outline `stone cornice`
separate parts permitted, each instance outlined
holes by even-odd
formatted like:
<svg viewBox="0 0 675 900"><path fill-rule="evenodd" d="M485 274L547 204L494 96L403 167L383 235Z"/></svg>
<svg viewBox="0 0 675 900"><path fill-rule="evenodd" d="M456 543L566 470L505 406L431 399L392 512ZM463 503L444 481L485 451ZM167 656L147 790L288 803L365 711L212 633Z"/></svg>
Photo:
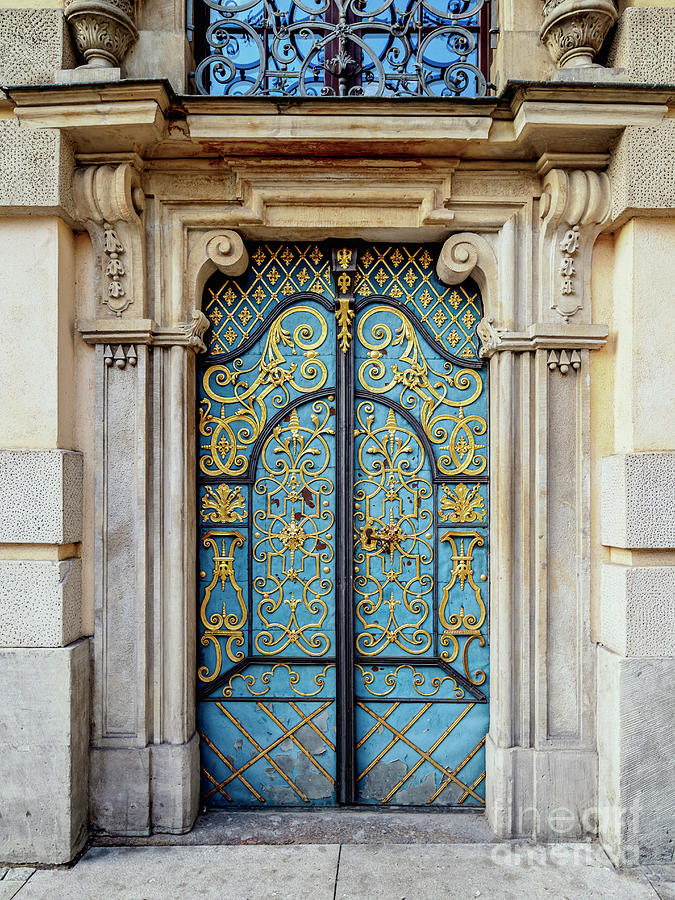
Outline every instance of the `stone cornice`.
<svg viewBox="0 0 675 900"><path fill-rule="evenodd" d="M61 129L69 135L79 153L145 153L151 149L154 159L234 152L250 155L308 150L315 154L329 150L362 158L387 153L433 156L457 156L484 160L537 159L542 153L575 154L582 145L586 154L604 154L626 125L657 125L675 102L675 88L608 83L574 85L553 83L509 84L498 97L460 100L314 99L301 99L283 103L266 98L175 97L166 81L126 81L91 85L16 86L8 89L15 114L24 127Z"/></svg>

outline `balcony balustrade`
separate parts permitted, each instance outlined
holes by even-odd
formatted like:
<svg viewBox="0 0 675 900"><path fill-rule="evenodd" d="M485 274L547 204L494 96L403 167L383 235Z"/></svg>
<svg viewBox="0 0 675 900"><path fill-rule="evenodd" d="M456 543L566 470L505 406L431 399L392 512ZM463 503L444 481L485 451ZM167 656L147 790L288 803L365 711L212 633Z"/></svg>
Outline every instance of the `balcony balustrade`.
<svg viewBox="0 0 675 900"><path fill-rule="evenodd" d="M488 73L490 49L490 0L347 0L193 0L193 44L198 62L194 77L196 90L203 94L229 96L308 97L438 97L483 96L489 91Z"/></svg>

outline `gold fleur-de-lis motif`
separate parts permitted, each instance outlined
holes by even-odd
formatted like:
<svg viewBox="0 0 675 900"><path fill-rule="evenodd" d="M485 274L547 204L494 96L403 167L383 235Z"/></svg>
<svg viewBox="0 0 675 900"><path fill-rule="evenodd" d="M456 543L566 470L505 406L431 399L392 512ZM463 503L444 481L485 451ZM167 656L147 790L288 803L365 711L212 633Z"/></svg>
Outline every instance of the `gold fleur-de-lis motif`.
<svg viewBox="0 0 675 900"><path fill-rule="evenodd" d="M335 314L340 329L338 333L338 337L340 348L344 354L348 351L352 337L350 327L355 315L348 298L343 298L338 301L338 307Z"/></svg>
<svg viewBox="0 0 675 900"><path fill-rule="evenodd" d="M353 252L351 249L345 248L340 248L337 252L337 259L339 264L342 269L347 269L351 263Z"/></svg>

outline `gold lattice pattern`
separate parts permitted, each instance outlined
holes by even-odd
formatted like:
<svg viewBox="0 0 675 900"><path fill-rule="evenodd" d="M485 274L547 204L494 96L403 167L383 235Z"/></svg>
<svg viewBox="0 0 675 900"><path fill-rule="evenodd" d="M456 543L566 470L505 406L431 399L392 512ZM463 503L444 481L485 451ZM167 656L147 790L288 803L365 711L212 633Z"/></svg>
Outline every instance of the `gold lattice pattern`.
<svg viewBox="0 0 675 900"><path fill-rule="evenodd" d="M453 805L461 806L469 799L479 806L485 806L485 801L476 790L485 778L485 770L470 784L465 783L460 776L461 771L484 746L485 736L480 740L458 764L451 768L441 763L434 755L455 728L473 708L476 704L470 704L463 708L426 750L415 743L405 734L427 713L434 708L430 701L411 713L411 718L403 727L397 728L387 720L401 706L400 702L395 702L381 715L365 703L357 701L357 706L375 720L370 728L357 744L357 752L367 742L372 735L388 731L392 736L389 741L368 763L358 774L357 778L359 782L387 757L388 753L400 742L412 750L419 757L412 766L407 767L405 774L390 788L386 794L378 798L379 803L396 803L396 794L414 775L425 763L441 774L440 783L425 801L427 805L434 803L451 784L462 791L459 798Z"/></svg>
<svg viewBox="0 0 675 900"><path fill-rule="evenodd" d="M199 732L202 740L224 765L230 774L220 781L203 765L202 772L213 787L203 795L203 799L208 802L215 794L220 794L227 802L232 802L232 797L226 787L237 779L259 803L267 802L257 787L263 788L257 779L245 777L253 765L261 761L267 765L269 772L281 777L303 803L309 803L310 799L301 786L292 780L273 753L281 745L299 751L308 761L319 776L323 776L332 788L335 784L335 778L322 764L318 757L328 749L335 752L335 746L313 720L330 707L333 701L327 700L314 708L310 713L304 712L293 700L287 705L298 717L298 721L290 728L275 714L273 705L259 702L255 705L279 730L278 736L265 744L257 740L240 720L221 703L216 703L217 708L237 730L250 746L250 758L242 765L236 768L230 754L226 754L203 732ZM309 752L307 734L312 740L311 747L319 737L322 744L317 753Z"/></svg>
<svg viewBox="0 0 675 900"><path fill-rule="evenodd" d="M235 349L247 339L277 304L296 292L310 292L333 298L333 292L328 251L315 244L261 244L250 246L250 264L245 276L237 279L224 279L215 291L207 286L205 312L212 326L207 335L208 350L213 354L223 354Z"/></svg>
<svg viewBox="0 0 675 900"><path fill-rule="evenodd" d="M355 294L358 299L377 294L392 298L412 308L439 341L445 345L454 355L465 358L476 358L478 348L475 327L482 316L478 292L472 293L464 287L448 287L440 283L435 273L435 260L426 248L418 246L410 247L399 245L392 247L369 246L359 257L356 280Z"/></svg>

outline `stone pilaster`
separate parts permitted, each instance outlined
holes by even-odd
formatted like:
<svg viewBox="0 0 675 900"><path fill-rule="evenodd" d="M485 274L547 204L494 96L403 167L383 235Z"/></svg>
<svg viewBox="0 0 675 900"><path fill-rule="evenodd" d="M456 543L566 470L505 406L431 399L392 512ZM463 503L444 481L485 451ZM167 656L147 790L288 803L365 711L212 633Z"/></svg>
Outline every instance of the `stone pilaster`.
<svg viewBox="0 0 675 900"><path fill-rule="evenodd" d="M454 235L443 247L438 264L439 277L451 284L471 275L480 285L487 314L478 327L482 357L490 359L492 443L491 448L491 499L493 539L491 550L491 722L487 745L487 807L489 820L500 837L525 836L545 840L567 839L594 834L597 827L597 762L595 728L595 653L590 637L589 537L589 412L588 351L604 344L608 328L584 322L566 321L583 308L590 248L599 216L583 191L578 197L572 189L579 183L587 189L589 181L575 178L564 199L551 198L560 216L548 215L542 242L553 263L542 276L539 317L523 331L515 331L513 303L507 275L513 264L514 245L511 225L504 226L495 252L487 238L469 234ZM561 316L555 293L554 251L560 252L560 239L577 223L579 285L575 309Z"/></svg>

